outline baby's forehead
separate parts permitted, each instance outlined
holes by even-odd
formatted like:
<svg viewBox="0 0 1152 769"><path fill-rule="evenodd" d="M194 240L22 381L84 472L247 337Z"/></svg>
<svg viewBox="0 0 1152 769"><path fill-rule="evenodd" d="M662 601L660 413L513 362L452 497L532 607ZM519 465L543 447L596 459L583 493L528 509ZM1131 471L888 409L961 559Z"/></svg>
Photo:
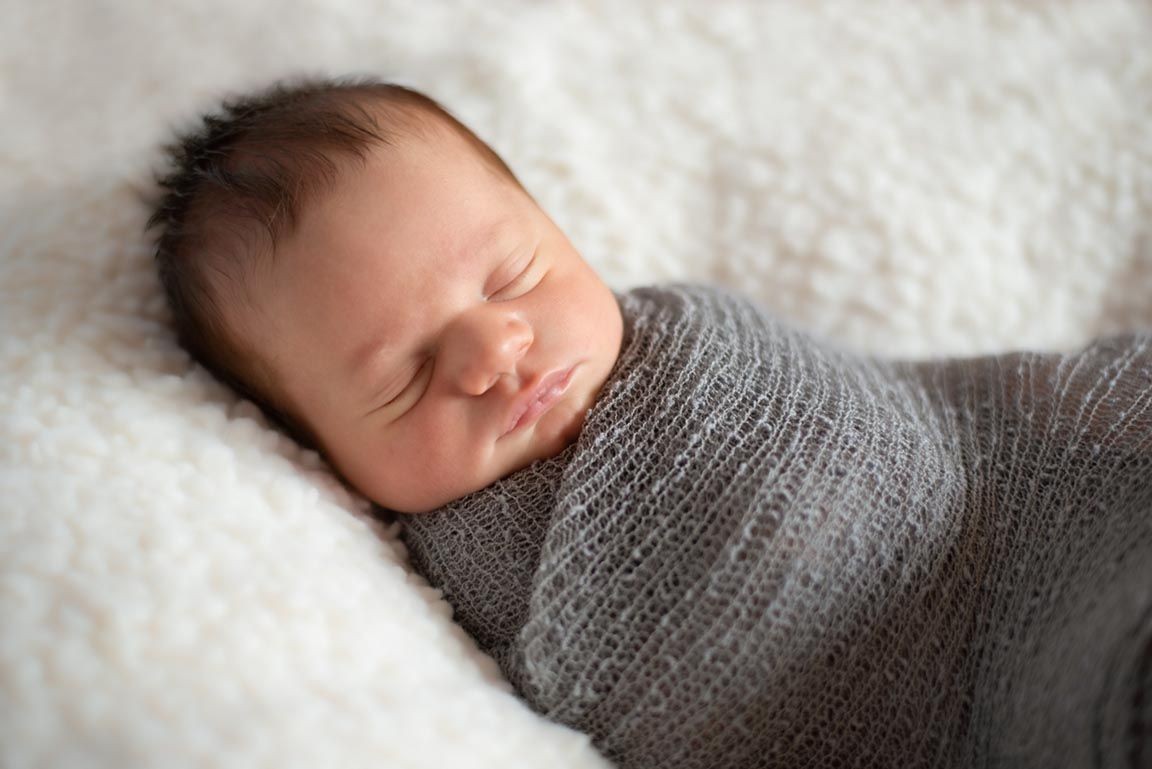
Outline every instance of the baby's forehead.
<svg viewBox="0 0 1152 769"><path fill-rule="evenodd" d="M391 142L376 144L362 155L342 158L331 181L302 199L294 227L275 243L271 269L279 275L254 278L260 283L257 292L268 290L281 280L332 283L354 286L361 275L374 269L382 261L397 273L415 272L425 260L438 261L444 270L454 272L464 253L477 257L492 249L509 251L517 227L502 214L510 210L522 219L530 198L515 179L492 162L446 120L432 115L421 130L408 132Z"/></svg>
<svg viewBox="0 0 1152 769"><path fill-rule="evenodd" d="M428 123L425 130L392 138L387 141L373 141L356 154L345 154L332 159L332 172L324 182L313 187L315 193L302 200L301 213L318 210L330 205L349 187L404 186L413 183L413 171L422 172L434 166L479 166L495 171L484 155L465 137L438 118L430 118L436 122ZM453 181L450 176L444 176L445 185ZM495 173L498 178L507 179L505 174Z"/></svg>

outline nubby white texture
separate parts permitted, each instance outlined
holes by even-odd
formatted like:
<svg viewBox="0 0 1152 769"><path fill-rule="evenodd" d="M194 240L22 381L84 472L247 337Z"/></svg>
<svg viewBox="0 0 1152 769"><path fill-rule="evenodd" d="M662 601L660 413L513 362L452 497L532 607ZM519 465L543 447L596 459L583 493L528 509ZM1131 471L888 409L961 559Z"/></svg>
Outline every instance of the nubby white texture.
<svg viewBox="0 0 1152 769"><path fill-rule="evenodd" d="M844 354L788 328L747 300L705 287L638 289L621 297L627 330L620 360L576 445L434 513L406 518L405 537L415 566L444 591L457 617L534 707L553 720L584 730L621 767L935 766L1136 767L1152 765L1152 342L1151 332L1101 339L1075 354L1019 354L925 363L888 362Z"/></svg>
<svg viewBox="0 0 1152 769"><path fill-rule="evenodd" d="M1097 333L1152 323L1152 6L1145 0L954 2L754 2L575 2L525 5L517 0L299 2L205 0L6 3L0 28L0 98L6 118L0 162L0 615L0 767L219 769L588 769L604 766L570 733L550 728L506 697L490 666L447 620L445 603L400 565L391 529L375 530L318 460L276 435L250 405L213 383L176 346L141 231L144 217L132 182L148 178L158 144L222 95L295 72L376 73L433 93L493 145L590 262L617 289L666 280L723 280L822 334L857 348L901 354L981 353L1014 347L1071 349ZM508 560L521 536L508 527Z"/></svg>

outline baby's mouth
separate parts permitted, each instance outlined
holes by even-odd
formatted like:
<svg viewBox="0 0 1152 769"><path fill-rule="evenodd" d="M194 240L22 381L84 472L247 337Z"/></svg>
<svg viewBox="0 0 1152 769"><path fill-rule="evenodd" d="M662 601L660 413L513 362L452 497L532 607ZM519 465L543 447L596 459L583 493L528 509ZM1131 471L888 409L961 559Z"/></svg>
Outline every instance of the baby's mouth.
<svg viewBox="0 0 1152 769"><path fill-rule="evenodd" d="M504 432L499 436L502 438L513 432L534 422L545 412L552 407L569 386L576 366L554 371L545 376L538 384L516 400L510 411Z"/></svg>

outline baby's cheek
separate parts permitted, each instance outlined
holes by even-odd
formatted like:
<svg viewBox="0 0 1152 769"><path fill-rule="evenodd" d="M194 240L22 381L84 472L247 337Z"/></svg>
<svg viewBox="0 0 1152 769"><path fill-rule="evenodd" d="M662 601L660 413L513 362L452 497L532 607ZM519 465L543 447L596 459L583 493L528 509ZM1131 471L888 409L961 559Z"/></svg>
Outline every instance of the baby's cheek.
<svg viewBox="0 0 1152 769"><path fill-rule="evenodd" d="M479 488L475 485L483 474L487 455L483 448L470 442L464 420L445 417L415 424L406 437L406 448L403 453L405 477L397 480L402 483L413 482L422 484L424 488L446 497L445 502Z"/></svg>
<svg viewBox="0 0 1152 769"><path fill-rule="evenodd" d="M435 452L430 451L429 445L414 445L398 439L376 445L368 455L361 457L360 470L364 493L384 506L407 512L439 506L442 481ZM354 478L353 483L359 485Z"/></svg>

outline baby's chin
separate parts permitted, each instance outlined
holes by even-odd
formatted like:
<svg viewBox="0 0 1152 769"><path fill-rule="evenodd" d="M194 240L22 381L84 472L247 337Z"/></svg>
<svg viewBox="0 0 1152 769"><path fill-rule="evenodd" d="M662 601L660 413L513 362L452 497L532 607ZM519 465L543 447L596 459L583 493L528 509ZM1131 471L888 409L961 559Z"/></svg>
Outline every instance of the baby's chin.
<svg viewBox="0 0 1152 769"><path fill-rule="evenodd" d="M538 461L555 457L578 439L588 410L569 403L559 403L540 417L538 421L524 430L522 435L509 436L519 440L507 447L504 457L494 454L477 464L470 485L467 481L453 490L442 489L438 492L392 500L391 505L378 498L376 503L394 512L409 514L422 514L432 512L468 495L484 489Z"/></svg>
<svg viewBox="0 0 1152 769"><path fill-rule="evenodd" d="M579 437L588 411L566 401L558 404L540 417L539 421L530 428L525 437L526 444L522 452L518 454L510 469L503 474L501 478L530 465L536 461L552 458L560 454Z"/></svg>

